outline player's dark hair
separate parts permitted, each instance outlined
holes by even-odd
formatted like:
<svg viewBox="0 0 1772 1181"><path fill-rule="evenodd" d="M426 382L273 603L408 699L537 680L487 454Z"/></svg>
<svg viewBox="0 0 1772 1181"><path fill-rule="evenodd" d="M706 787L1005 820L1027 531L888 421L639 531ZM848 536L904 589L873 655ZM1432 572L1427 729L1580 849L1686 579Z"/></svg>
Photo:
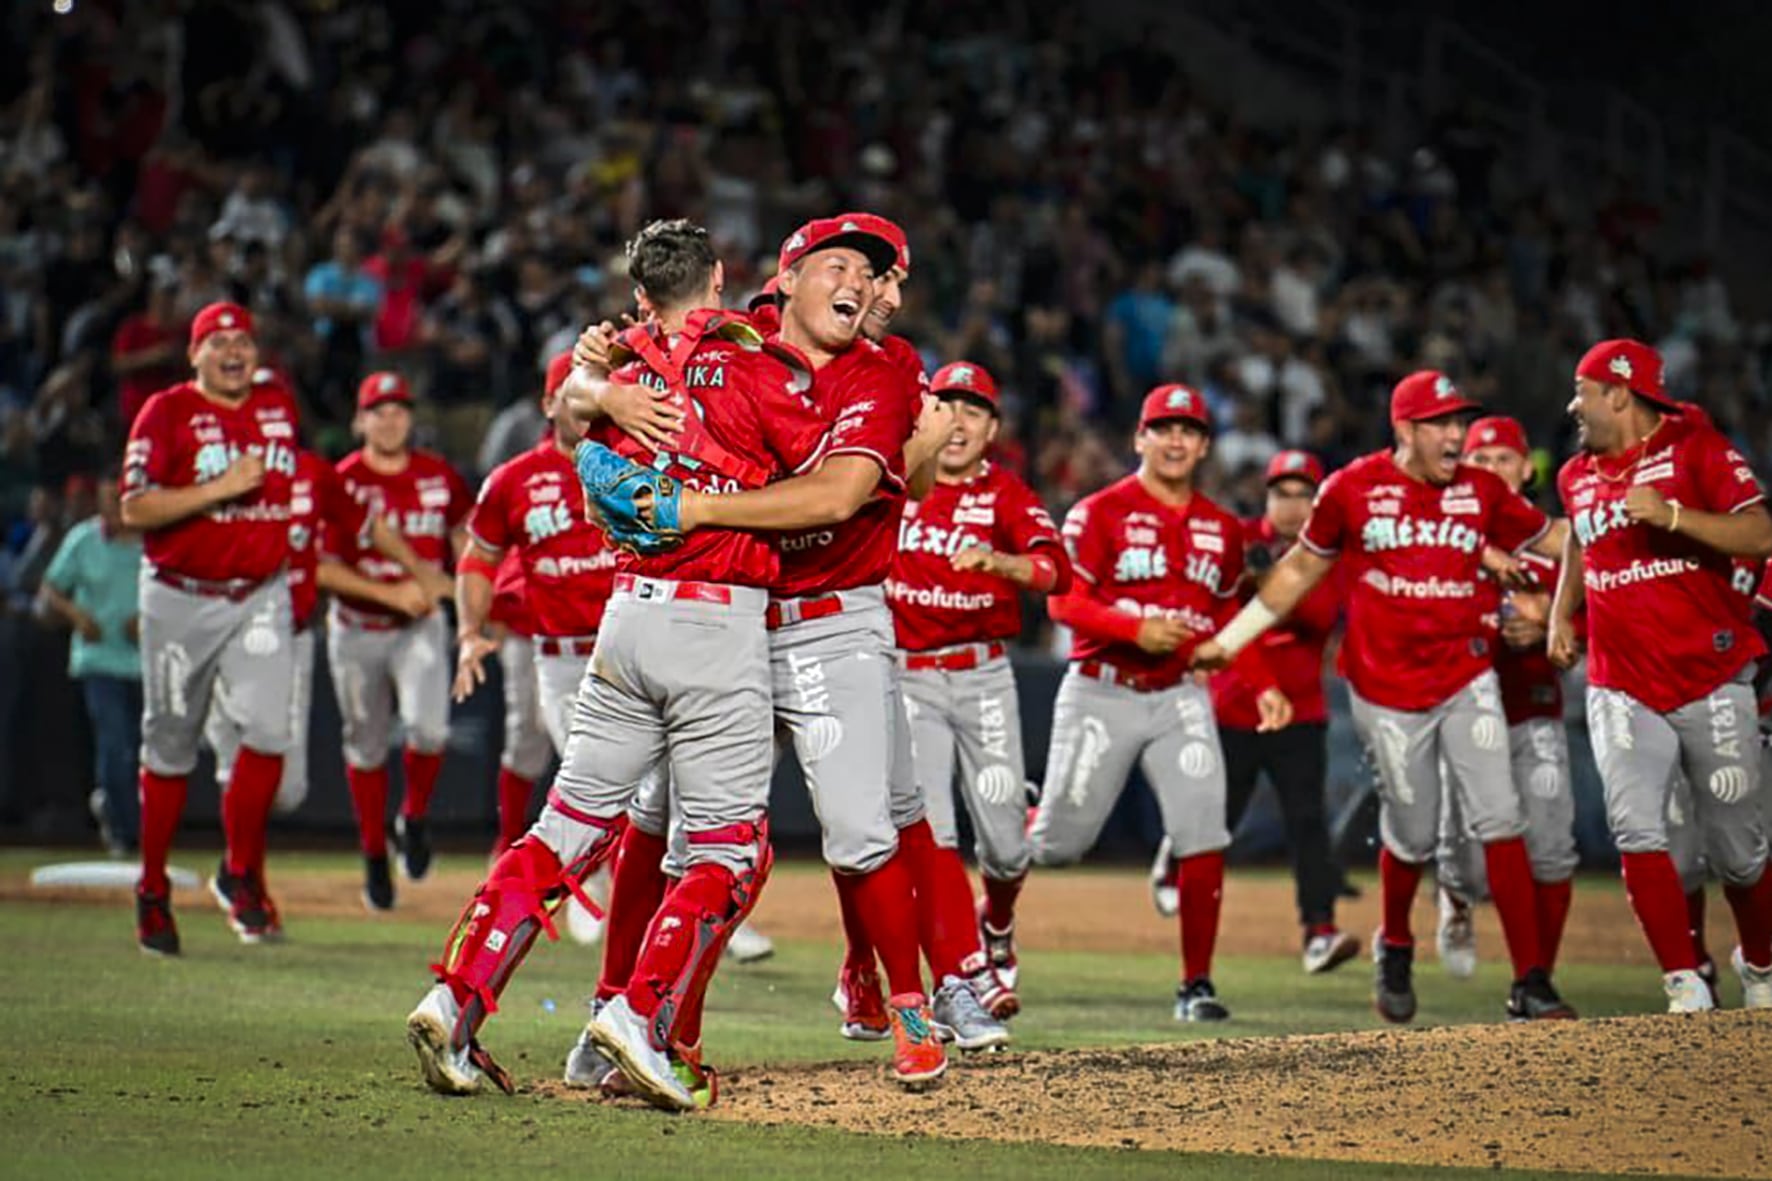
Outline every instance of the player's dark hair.
<svg viewBox="0 0 1772 1181"><path fill-rule="evenodd" d="M630 277L655 305L672 308L699 294L706 286L717 260L707 229L686 219L656 220L644 227L626 247Z"/></svg>

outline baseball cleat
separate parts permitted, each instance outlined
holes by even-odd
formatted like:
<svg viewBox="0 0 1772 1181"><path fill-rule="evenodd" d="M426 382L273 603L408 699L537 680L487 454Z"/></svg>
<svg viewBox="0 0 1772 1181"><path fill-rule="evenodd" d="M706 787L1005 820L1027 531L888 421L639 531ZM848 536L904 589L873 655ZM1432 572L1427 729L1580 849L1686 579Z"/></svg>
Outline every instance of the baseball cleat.
<svg viewBox="0 0 1772 1181"><path fill-rule="evenodd" d="M665 1051L653 1045L647 1031L647 1021L632 1010L624 996L617 996L609 1001L585 1028L595 1047L615 1064L635 1093L660 1109L686 1111L696 1108L695 1098L675 1073L673 1065Z"/></svg>
<svg viewBox="0 0 1772 1181"><path fill-rule="evenodd" d="M1742 983L1743 989L1743 1007L1749 1010L1772 1009L1772 967L1756 967L1747 963L1741 947L1737 945L1732 952L1732 964Z"/></svg>
<svg viewBox="0 0 1772 1181"><path fill-rule="evenodd" d="M169 895L147 893L138 886L136 892L137 944L144 953L163 956L175 956L180 954L180 940L176 924L171 911Z"/></svg>
<svg viewBox="0 0 1772 1181"><path fill-rule="evenodd" d="M243 944L253 945L277 939L282 933L280 918L257 873L251 871L237 875L230 872L224 859L208 882L210 893L228 918L229 923Z"/></svg>
<svg viewBox="0 0 1772 1181"><path fill-rule="evenodd" d="M1694 970L1678 970L1664 974L1664 991L1668 999L1668 1013L1694 1013L1712 1011L1717 1007L1712 999L1710 990L1701 976Z"/></svg>
<svg viewBox="0 0 1772 1181"><path fill-rule="evenodd" d="M985 921L982 902L978 910L980 939L991 966L1006 986L1012 990L1017 986L1019 968L1015 945L1013 924L1000 931L993 928Z"/></svg>
<svg viewBox="0 0 1772 1181"><path fill-rule="evenodd" d="M888 1010L895 1043L892 1069L895 1079L908 1089L917 1090L932 1084L944 1074L948 1066L946 1052L935 1031L930 1007L921 993L910 993L892 996Z"/></svg>
<svg viewBox="0 0 1772 1181"><path fill-rule="evenodd" d="M363 902L370 912L385 912L393 909L395 901L395 892L389 858L385 855L365 858L365 882L363 892Z"/></svg>
<svg viewBox="0 0 1772 1181"><path fill-rule="evenodd" d="M1019 998L1015 990L1004 983L999 975L987 965L966 977L967 982L980 1003L993 1018L1005 1022L1020 1013Z"/></svg>
<svg viewBox="0 0 1772 1181"><path fill-rule="evenodd" d="M936 993L931 1008L933 1028L940 1039L952 1043L964 1051L996 1049L1008 1044L1010 1037L1009 1029L987 1011L967 981L953 975L947 975Z"/></svg>
<svg viewBox="0 0 1772 1181"><path fill-rule="evenodd" d="M1352 933L1336 930L1310 935L1306 940L1302 955L1303 970L1308 974L1320 974L1329 972L1357 955L1359 950L1359 940Z"/></svg>
<svg viewBox="0 0 1772 1181"><path fill-rule="evenodd" d="M1392 1023L1408 1023L1415 1016L1417 1004L1412 982L1413 945L1397 946L1384 943L1381 931L1373 938L1373 957L1376 966L1374 1000L1374 1008L1381 1017Z"/></svg>
<svg viewBox="0 0 1772 1181"><path fill-rule="evenodd" d="M882 1041L891 1036L892 1031L878 974L871 968L852 968L846 965L840 971L837 985L832 994L832 1004L845 1016L840 1031L846 1039L858 1041Z"/></svg>
<svg viewBox="0 0 1772 1181"><path fill-rule="evenodd" d="M581 1032L566 1061L563 1078L566 1085L576 1088L591 1089L604 1087L614 1075L620 1074L617 1067L593 1045L587 1028ZM607 1002L595 999L590 1006L592 1020L598 1015Z"/></svg>
<svg viewBox="0 0 1772 1181"><path fill-rule="evenodd" d="M401 814L396 817L394 827L395 843L400 853L402 870L409 881L421 881L428 873L433 854L427 818L411 817Z"/></svg>
<svg viewBox="0 0 1772 1181"><path fill-rule="evenodd" d="M1231 1013L1219 999L1209 978L1202 976L1178 988L1173 1015L1177 1021L1194 1022L1215 1022L1229 1020Z"/></svg>
<svg viewBox="0 0 1772 1181"><path fill-rule="evenodd" d="M1478 960L1471 906L1441 887L1438 892L1439 918L1436 934L1436 948L1439 961L1447 973L1457 979L1467 979L1475 973Z"/></svg>
<svg viewBox="0 0 1772 1181"><path fill-rule="evenodd" d="M435 1092L446 1095L469 1095L479 1093L486 1076L473 1059L473 1044L456 1049L452 1044L453 1032L460 1018L460 1009L447 984L436 983L407 1018L407 1040L416 1052L426 1084Z"/></svg>
<svg viewBox="0 0 1772 1181"><path fill-rule="evenodd" d="M1534 968L1512 985L1506 1005L1507 1019L1512 1022L1522 1022L1538 1020L1574 1020L1578 1016L1575 1010L1562 999L1553 986L1548 972L1541 968Z"/></svg>
<svg viewBox="0 0 1772 1181"><path fill-rule="evenodd" d="M1164 917L1175 917L1179 911L1179 890L1176 884L1176 862L1172 855L1172 844L1169 837L1165 836L1158 847L1150 872L1150 883L1153 904L1158 914Z"/></svg>
<svg viewBox="0 0 1772 1181"><path fill-rule="evenodd" d="M774 955L775 949L773 942L769 937L746 922L741 924L732 931L722 955L739 964L749 964L763 961Z"/></svg>

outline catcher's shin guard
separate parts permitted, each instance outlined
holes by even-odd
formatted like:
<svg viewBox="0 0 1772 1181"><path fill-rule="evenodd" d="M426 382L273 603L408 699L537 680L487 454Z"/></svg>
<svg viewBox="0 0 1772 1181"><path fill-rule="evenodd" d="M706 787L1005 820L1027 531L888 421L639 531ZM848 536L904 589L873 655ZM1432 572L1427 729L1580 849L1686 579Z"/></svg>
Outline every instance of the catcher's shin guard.
<svg viewBox="0 0 1772 1181"><path fill-rule="evenodd" d="M497 1008L497 999L541 931L551 940L558 939L551 916L567 897L576 896L595 912L582 890L582 881L609 857L620 836L621 821L594 822L588 846L564 867L553 850L532 835L523 837L502 854L449 935L441 961L430 966L437 979L447 984L460 1005L460 1016L452 1035L452 1046L458 1050L472 1042L480 1026Z"/></svg>
<svg viewBox="0 0 1772 1181"><path fill-rule="evenodd" d="M748 864L739 874L716 862L692 863L679 884L669 892L653 921L642 958L635 971L630 997L639 992L658 1001L648 1024L648 1034L658 1048L666 1048L682 1040L677 1026L709 983L731 932L752 912L774 861L765 819L687 835L690 847L724 846L743 850Z"/></svg>

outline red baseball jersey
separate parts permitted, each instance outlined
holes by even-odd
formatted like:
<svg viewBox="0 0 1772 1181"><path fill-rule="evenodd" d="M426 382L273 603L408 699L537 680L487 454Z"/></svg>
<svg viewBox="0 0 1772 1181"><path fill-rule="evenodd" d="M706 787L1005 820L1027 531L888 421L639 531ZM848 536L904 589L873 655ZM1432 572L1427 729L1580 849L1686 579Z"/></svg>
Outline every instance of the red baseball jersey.
<svg viewBox="0 0 1772 1181"><path fill-rule="evenodd" d="M504 555L494 585L494 607L498 603L501 585L509 590L506 573L514 561L528 630L520 634L559 637L585 637L598 631L612 587L618 557L600 529L586 519L583 489L572 460L550 438L494 469L485 480L468 524L469 533L482 548Z"/></svg>
<svg viewBox="0 0 1772 1181"><path fill-rule="evenodd" d="M1019 556L1049 546L1055 561L1065 561L1062 543L1051 517L1032 490L1017 477L987 462L977 476L962 483L938 483L921 502L906 501L898 532L898 547L885 590L893 613L898 647L910 651L926 651L966 643L1014 638L1021 630L1021 591L1013 582L987 573L954 571L950 558L970 545Z"/></svg>
<svg viewBox="0 0 1772 1181"><path fill-rule="evenodd" d="M1342 616L1344 594L1338 570L1312 589L1288 617L1265 632L1257 642L1263 660L1279 688L1291 702L1296 723L1325 722L1328 716L1323 677L1326 648ZM1222 727L1245 730L1256 730L1261 721L1256 700L1263 688L1251 677L1247 664L1238 661L1214 676L1211 683L1215 717ZM1266 517L1243 522L1246 549L1267 544L1278 559L1285 547ZM1245 579L1239 599L1246 603L1255 591L1252 583Z"/></svg>
<svg viewBox="0 0 1772 1181"><path fill-rule="evenodd" d="M1160 684L1182 680L1196 642L1212 635L1235 611L1237 586L1243 572L1245 548L1239 520L1199 492L1182 508L1161 503L1132 474L1078 502L1067 515L1062 533L1076 579L1070 591L1139 618L1168 617L1185 624L1196 636L1171 654L1150 654L1133 643L1109 641L1074 631L1071 660L1101 660L1122 671Z"/></svg>
<svg viewBox="0 0 1772 1181"><path fill-rule="evenodd" d="M502 626L509 632L518 636L527 637L534 635L535 627L527 602L527 586L522 563L516 551L512 549L505 552L497 568L493 584L493 597L488 616L489 622Z"/></svg>
<svg viewBox="0 0 1772 1181"><path fill-rule="evenodd" d="M1494 648L1494 665L1500 686L1503 708L1509 725L1517 725L1536 718L1562 719L1564 706L1560 672L1550 661L1544 643L1525 649L1510 647L1500 635L1505 597L1500 584L1486 574L1480 581L1479 591L1483 602L1483 622ZM1561 563L1529 551L1520 555L1520 559L1532 576L1538 590L1554 595Z"/></svg>
<svg viewBox="0 0 1772 1181"><path fill-rule="evenodd" d="M826 455L860 454L878 463L884 475L874 498L842 525L781 535L781 569L776 593L782 597L800 597L880 584L886 579L895 553L898 525L905 499L904 447L913 432L919 407L918 387L902 364L895 364L883 348L862 338L817 372L812 391L815 407L831 426Z"/></svg>
<svg viewBox="0 0 1772 1181"><path fill-rule="evenodd" d="M1592 685L1626 692L1653 709L1665 713L1708 694L1767 651L1748 619L1744 596L1732 588L1733 560L1684 536L1631 521L1625 512L1625 498L1632 485L1652 486L1668 499L1700 512L1733 513L1763 502L1763 494L1746 460L1714 429L1669 416L1644 445L1639 456L1610 459L1582 452L1568 461L1559 472L1558 487L1572 527L1583 547L1585 597L1588 620L1588 681Z"/></svg>
<svg viewBox="0 0 1772 1181"><path fill-rule="evenodd" d="M1332 475L1321 488L1299 541L1315 554L1340 558L1347 595L1347 624L1340 662L1351 687L1368 701L1391 709L1420 712L1442 703L1492 666L1493 646L1483 627L1479 577L1484 545L1515 553L1543 535L1549 524L1546 516L1488 471L1460 463L1448 485L1434 485L1405 474L1388 450L1363 457Z"/></svg>
<svg viewBox="0 0 1772 1181"><path fill-rule="evenodd" d="M902 336L892 335L878 343L891 362L916 383L919 395L929 392L930 382L920 354L912 343ZM912 406L913 422L921 404L920 400Z"/></svg>
<svg viewBox="0 0 1772 1181"><path fill-rule="evenodd" d="M711 494L761 488L776 478L813 468L824 453L828 423L805 394L811 367L789 368L792 354L715 334L698 340L682 365L682 405L692 420L678 450L658 455L605 419L595 436L619 453L666 472L691 487ZM688 535L681 546L664 554L645 556L622 553L619 569L650 577L761 587L775 586L783 563L772 536L739 530L703 528ZM611 380L666 388L665 379L641 361L631 361L615 371Z"/></svg>
<svg viewBox="0 0 1772 1181"><path fill-rule="evenodd" d="M234 407L206 398L192 383L185 383L151 395L131 427L125 452L122 494L124 500L151 489L186 487L216 479L243 453L258 454L267 468L261 486L251 493L144 535L144 557L151 566L193 579L219 582L235 580L264 581L289 560L290 494L296 467L297 412L293 399L281 388L255 387Z"/></svg>
<svg viewBox="0 0 1772 1181"><path fill-rule="evenodd" d="M366 507L352 496L330 463L313 452L302 450L297 453L296 474L291 486L291 519L288 533L290 560L289 579L294 625L299 630L310 624L318 605L317 569L324 537L338 535L354 546L367 547L372 518Z"/></svg>
<svg viewBox="0 0 1772 1181"><path fill-rule="evenodd" d="M360 450L339 461L336 470L350 493L372 513L382 516L406 541L419 559L446 569L452 565L451 534L463 522L471 506L471 496L463 480L441 456L415 448L402 471L383 474L371 469ZM391 585L410 577L399 564L350 540L326 535L327 554L349 564L366 577ZM360 615L395 620L404 618L387 608L354 599L340 600Z"/></svg>

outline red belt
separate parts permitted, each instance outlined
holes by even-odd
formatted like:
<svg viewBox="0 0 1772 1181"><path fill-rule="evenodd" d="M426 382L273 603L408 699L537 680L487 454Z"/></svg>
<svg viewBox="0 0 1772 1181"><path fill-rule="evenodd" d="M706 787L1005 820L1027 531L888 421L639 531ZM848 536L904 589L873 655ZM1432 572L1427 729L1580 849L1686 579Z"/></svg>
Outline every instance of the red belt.
<svg viewBox="0 0 1772 1181"><path fill-rule="evenodd" d="M157 581L186 593L205 597L226 599L236 602L243 601L264 585L265 580L252 581L243 579L220 581L209 581L191 578L154 566L150 571L150 576Z"/></svg>
<svg viewBox="0 0 1772 1181"><path fill-rule="evenodd" d="M841 594L832 594L792 601L792 609L783 610L788 604L776 601L770 602L766 610L765 620L767 629L774 630L788 624L820 619L841 613L844 608Z"/></svg>
<svg viewBox="0 0 1772 1181"><path fill-rule="evenodd" d="M683 600L729 605L731 601L731 590L729 586L715 583L656 579L630 574L620 574L615 578L614 591L642 601Z"/></svg>
<svg viewBox="0 0 1772 1181"><path fill-rule="evenodd" d="M390 616L372 615L354 610L338 604L336 609L339 622L356 630L372 632L385 632L401 630L416 621L402 616Z"/></svg>
<svg viewBox="0 0 1772 1181"><path fill-rule="evenodd" d="M1153 692L1168 689L1183 682L1188 674L1164 677L1128 672L1100 660L1084 660L1070 666L1080 675L1109 684L1130 688L1142 692Z"/></svg>
<svg viewBox="0 0 1772 1181"><path fill-rule="evenodd" d="M589 657L593 653L595 645L595 637L551 637L537 636L532 639L536 653L545 657L567 656L574 657Z"/></svg>
<svg viewBox="0 0 1772 1181"><path fill-rule="evenodd" d="M904 660L904 666L907 671L921 671L932 670L948 672L969 671L1005 655L1007 649L1003 643L994 641L987 644L972 644L944 651L917 653L907 653Z"/></svg>

